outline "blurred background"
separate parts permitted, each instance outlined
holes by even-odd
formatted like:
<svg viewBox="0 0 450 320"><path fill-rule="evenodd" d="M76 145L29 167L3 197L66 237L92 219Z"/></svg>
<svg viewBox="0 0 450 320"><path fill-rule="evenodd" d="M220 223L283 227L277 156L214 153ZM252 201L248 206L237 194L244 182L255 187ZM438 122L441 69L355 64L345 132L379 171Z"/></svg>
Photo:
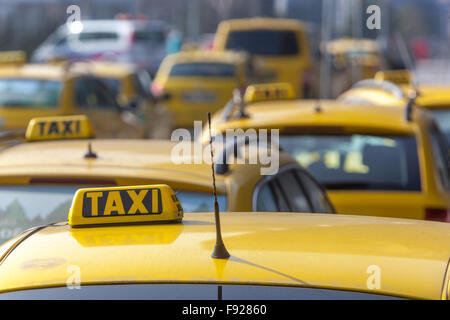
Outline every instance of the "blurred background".
<svg viewBox="0 0 450 320"><path fill-rule="evenodd" d="M163 20L172 30L176 30L184 43L201 43L205 45L212 44L213 36L219 22L227 19L260 16L290 18L299 19L307 25L312 54L317 57L319 53L319 42L346 37L375 39L383 53L387 68L401 68L405 67L395 41L395 33L400 33L406 43L415 64L426 61L426 72L421 76L431 78L430 74L443 69L442 65L448 57L449 13L450 1L444 0L303 0L171 0L132 0L128 1L116 0L0 0L0 51L11 50L24 50L30 58L34 51L49 35L66 22L68 15L65 10L71 5L78 5L81 9L81 19L112 19L121 14L140 15L152 20ZM370 30L365 26L367 17L366 8L374 4L380 6L383 27L379 30Z"/></svg>

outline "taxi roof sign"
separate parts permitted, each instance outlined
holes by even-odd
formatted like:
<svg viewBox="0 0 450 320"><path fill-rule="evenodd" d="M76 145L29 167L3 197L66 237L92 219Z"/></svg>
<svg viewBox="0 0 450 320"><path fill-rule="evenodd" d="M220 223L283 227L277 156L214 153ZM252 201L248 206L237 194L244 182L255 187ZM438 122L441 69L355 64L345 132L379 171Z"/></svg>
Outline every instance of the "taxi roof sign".
<svg viewBox="0 0 450 320"><path fill-rule="evenodd" d="M183 210L173 190L167 185L145 185L143 186L109 187L105 188L93 188L79 189L75 195L69 212L68 219L69 225L75 227L101 225L147 223L180 222L183 217Z"/></svg>
<svg viewBox="0 0 450 320"><path fill-rule="evenodd" d="M249 85L245 91L244 100L247 103L262 101L277 100L285 100L294 98L294 92L292 86L288 83L268 83L266 84L259 84Z"/></svg>
<svg viewBox="0 0 450 320"><path fill-rule="evenodd" d="M388 70L384 71L379 71L375 74L374 79L376 80L385 81L389 81L396 84L410 84L411 80L410 72L407 70Z"/></svg>
<svg viewBox="0 0 450 320"><path fill-rule="evenodd" d="M85 139L94 137L94 132L91 124L86 115L77 115L73 116L66 116L44 117L35 118L30 121L26 131L26 135L25 136L27 141L61 140L66 139Z"/></svg>

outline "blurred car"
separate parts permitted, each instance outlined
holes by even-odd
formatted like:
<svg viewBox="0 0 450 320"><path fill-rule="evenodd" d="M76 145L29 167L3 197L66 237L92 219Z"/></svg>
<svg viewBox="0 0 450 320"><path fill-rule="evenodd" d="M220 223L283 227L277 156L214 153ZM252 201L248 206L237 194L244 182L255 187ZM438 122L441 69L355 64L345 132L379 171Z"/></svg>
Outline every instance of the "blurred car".
<svg viewBox="0 0 450 320"><path fill-rule="evenodd" d="M288 300L369 299L449 299L449 265L450 225L435 222L367 217L265 212L227 213L221 215L221 234L228 254L219 255L214 251L216 235L214 215L210 212L185 214L178 198L170 187L159 184L109 188L90 188L78 190L71 204L64 211L66 217L58 223L33 228L0 246L0 299L37 299L41 300L82 299L86 300L107 299L189 300L193 298L207 300L255 300L278 299ZM252 307L252 312L256 306L259 314L269 314L263 303ZM202 202L194 201L194 205L200 206Z"/></svg>
<svg viewBox="0 0 450 320"><path fill-rule="evenodd" d="M323 54L328 55L332 63L332 81L333 97L334 97L351 87L354 82L364 79L373 78L376 73L383 68L384 63L381 50L376 41L368 39L341 38L324 43L322 48Z"/></svg>
<svg viewBox="0 0 450 320"><path fill-rule="evenodd" d="M149 138L153 137L157 130L163 131L166 137L170 133L167 127L163 127L165 118L171 116L161 112L156 106L158 100L151 94L151 78L147 71L137 68L134 64L124 64L126 63L89 61L84 63L78 63L73 67L73 71L88 72L103 81L113 93L121 107L130 111L137 116L138 125L142 127L145 132L145 136Z"/></svg>
<svg viewBox="0 0 450 320"><path fill-rule="evenodd" d="M190 142L174 142L167 140L91 139L94 133L85 116L68 116L64 117L37 118L32 120L26 134L28 143L15 143L0 151L0 218L3 222L0 226L0 239L4 241L29 227L63 220L74 193L81 186L119 186L162 183L167 184L177 191L177 195L186 212L213 211L211 166L208 162L195 163L173 151L176 147L188 150L186 155L194 159L196 146ZM294 211L333 213L334 210L323 188L292 158L287 153L279 152L279 170L272 175L261 176L261 168L266 166L259 162L253 164L247 160L242 164L236 161L228 165L217 164L216 182L220 209L226 211ZM235 146L241 155L235 156L243 160L259 148L240 144ZM229 156L229 146L224 146L223 150L219 149L218 157Z"/></svg>
<svg viewBox="0 0 450 320"><path fill-rule="evenodd" d="M243 113L239 105L230 105L212 117L212 128L220 132L230 129L240 128L244 130L251 128L278 128L280 132L279 144L281 148L295 158L325 187L330 198L338 213L433 220L450 222L450 177L449 156L444 137L430 112L420 108L405 108L344 103L333 100L293 100L286 94L287 99L282 98L283 87L275 85L265 85L260 91L257 86L249 86L245 97L247 102ZM257 97L271 97L258 101Z"/></svg>
<svg viewBox="0 0 450 320"><path fill-rule="evenodd" d="M99 137L146 138L144 125L135 119L137 119L133 112L120 106L116 100L114 93L103 81L93 75L88 68L81 68L74 64L63 63L59 64L23 64L0 63L0 132L14 132L23 133L32 118L40 116L49 116L79 114L86 114L92 122Z"/></svg>
<svg viewBox="0 0 450 320"><path fill-rule="evenodd" d="M407 105L411 95L414 95L414 104L418 106L430 110L433 114L438 124L445 135L450 145L450 86L446 85L430 85L422 84L416 88L411 83L411 77L408 71L404 70L391 70L377 73L373 81L366 81L357 83L349 90L341 94L338 99L351 103L357 103L405 107Z"/></svg>
<svg viewBox="0 0 450 320"><path fill-rule="evenodd" d="M134 63L140 68L147 70L153 76L156 72L162 60L166 54L166 37L170 30L169 26L165 22L154 20L144 20L82 20L78 28L70 28L65 24L61 26L38 47L31 57L31 61L42 63L57 57L63 57L70 60L101 60Z"/></svg>
<svg viewBox="0 0 450 320"><path fill-rule="evenodd" d="M288 19L258 18L249 18L247 19L235 19L222 21L218 26L213 46L213 51L233 50L246 52L251 55L253 69L252 78L252 83L271 82L288 82L293 87L295 96L300 98L305 96L312 88L312 61L306 29L302 23L296 20Z"/></svg>
<svg viewBox="0 0 450 320"><path fill-rule="evenodd" d="M245 88L247 81L246 75L247 69L247 56L241 53L225 52L186 51L167 56L164 60L152 84L152 92L157 97L166 96L165 104L173 119L173 127L192 127L195 120L205 121L207 112L215 112L229 101L235 88Z"/></svg>

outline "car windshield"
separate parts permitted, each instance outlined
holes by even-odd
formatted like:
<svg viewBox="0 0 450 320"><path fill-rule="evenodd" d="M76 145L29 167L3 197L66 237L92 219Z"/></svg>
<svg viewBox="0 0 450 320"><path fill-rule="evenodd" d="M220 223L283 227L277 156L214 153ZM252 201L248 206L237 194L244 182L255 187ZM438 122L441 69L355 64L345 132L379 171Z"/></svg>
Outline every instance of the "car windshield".
<svg viewBox="0 0 450 320"><path fill-rule="evenodd" d="M418 156L415 138L411 136L379 136L354 134L355 135L304 135L284 136L280 137L280 146L290 154L312 173L319 182L329 189L348 189L417 191L421 189Z"/></svg>
<svg viewBox="0 0 450 320"><path fill-rule="evenodd" d="M450 145L450 109L436 109L432 111L432 112L441 130L445 136L447 140L447 141Z"/></svg>
<svg viewBox="0 0 450 320"><path fill-rule="evenodd" d="M61 82L57 81L34 79L17 79L0 79L0 107L16 107L39 108L56 108L59 104L59 99L61 88Z"/></svg>
<svg viewBox="0 0 450 320"><path fill-rule="evenodd" d="M230 64L222 63L180 63L173 66L170 72L170 77L182 76L189 76L212 77L233 77L235 73L235 69L234 65Z"/></svg>
<svg viewBox="0 0 450 320"><path fill-rule="evenodd" d="M294 31L272 30L252 30L248 31L236 31L230 32L226 44L226 49L237 50L244 50L251 54L260 55L295 55L299 54L298 42Z"/></svg>
<svg viewBox="0 0 450 320"><path fill-rule="evenodd" d="M25 186L0 186L0 244L19 234L29 228L67 220L69 211L75 192L79 189L88 186L55 186L27 185ZM208 193L184 191L177 190L177 196L185 213L194 212L214 212L214 202L212 194ZM226 211L226 195L218 195L218 199L220 210Z"/></svg>
<svg viewBox="0 0 450 320"><path fill-rule="evenodd" d="M69 286L50 288L33 289L9 292L0 294L0 300L18 299L33 300L77 300L81 299L86 300L108 299L113 300L219 300L315 300L368 300L398 300L403 298L372 293L303 287L251 285L241 285L191 284L109 284L107 285L91 285L81 286L76 290ZM264 306L262 313L267 311Z"/></svg>

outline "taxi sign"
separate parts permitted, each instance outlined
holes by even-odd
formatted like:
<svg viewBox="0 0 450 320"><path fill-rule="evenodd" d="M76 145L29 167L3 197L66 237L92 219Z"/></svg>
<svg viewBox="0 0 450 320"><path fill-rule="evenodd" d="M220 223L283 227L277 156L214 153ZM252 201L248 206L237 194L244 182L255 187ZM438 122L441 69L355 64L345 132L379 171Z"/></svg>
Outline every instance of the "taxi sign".
<svg viewBox="0 0 450 320"><path fill-rule="evenodd" d="M85 115L77 115L75 116L42 117L32 119L29 123L26 132L26 140L29 141L55 140L68 139L79 139L92 138L94 135L93 129L91 123Z"/></svg>
<svg viewBox="0 0 450 320"><path fill-rule="evenodd" d="M247 103L260 101L277 100L283 100L290 99L294 98L294 92L292 86L288 83L269 83L265 84L259 84L249 85L245 91L244 100Z"/></svg>
<svg viewBox="0 0 450 320"><path fill-rule="evenodd" d="M374 79L376 80L385 81L389 81L396 84L409 84L411 80L410 78L410 74L408 70L389 70L387 71L379 71L375 74Z"/></svg>
<svg viewBox="0 0 450 320"><path fill-rule="evenodd" d="M26 62L26 53L23 51L3 51L5 52L0 52L0 65L3 64L25 64Z"/></svg>
<svg viewBox="0 0 450 320"><path fill-rule="evenodd" d="M173 190L168 185L148 185L144 186L136 186L80 189L75 194L69 214L68 219L70 225L74 227L79 226L121 224L167 222L181 222L183 215L183 210Z"/></svg>

